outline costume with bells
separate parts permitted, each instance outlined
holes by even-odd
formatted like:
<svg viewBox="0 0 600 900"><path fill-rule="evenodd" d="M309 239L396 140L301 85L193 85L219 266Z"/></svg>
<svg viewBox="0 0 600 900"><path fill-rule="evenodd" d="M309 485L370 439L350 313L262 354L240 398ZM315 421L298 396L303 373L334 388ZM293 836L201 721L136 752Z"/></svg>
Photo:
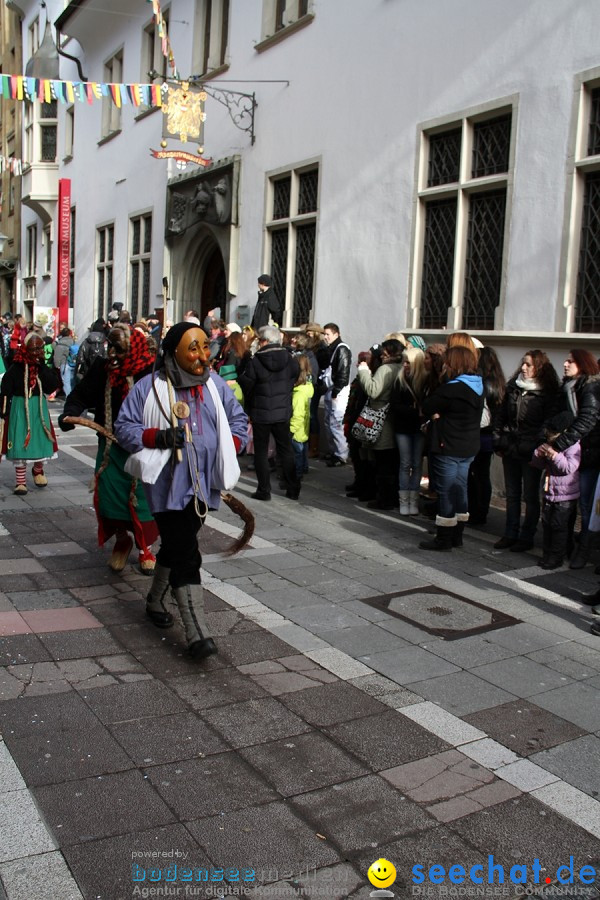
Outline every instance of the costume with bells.
<svg viewBox="0 0 600 900"><path fill-rule="evenodd" d="M201 559L197 536L209 509L218 509L222 489L232 487L239 474L236 456L246 441L248 422L245 413L227 384L208 368L209 345L204 331L190 321L173 325L163 340L155 374L140 381L125 399L115 425L115 433L120 445L132 453L126 467L142 479L160 532L161 542L153 583L147 599L146 613L157 627L170 627L174 621L164 605L170 588L176 601L192 657L199 660L217 651L207 628L200 575ZM225 477L223 464L226 459L229 472ZM233 498L222 495L229 506Z"/></svg>
<svg viewBox="0 0 600 900"><path fill-rule="evenodd" d="M77 424L92 426L92 421L80 418L85 410L94 408L96 429L99 437L93 485L95 510L98 522L98 540L100 547L115 534L117 538L108 565L115 571L123 571L135 540L139 554L139 565L144 574L153 575L156 560L149 547L158 537L158 529L152 515L141 483L126 472L124 468L128 455L115 441L112 433L113 423L124 399L137 381L152 370L154 355L149 351L145 336L141 333L121 324L109 333L109 357L96 357L86 374L66 399L63 412L58 421L62 431L71 430Z"/></svg>
<svg viewBox="0 0 600 900"><path fill-rule="evenodd" d="M20 346L15 351L12 363L3 377L0 396L0 414L2 418L2 454L14 463L16 478L15 493L21 495L27 494L26 477L26 464L28 460L33 461L33 475L36 486L42 488L48 484L44 469L45 460L55 457L58 448L55 433L50 418L45 394L51 394L59 388L61 383L59 374L44 363L44 341L31 331Z"/></svg>

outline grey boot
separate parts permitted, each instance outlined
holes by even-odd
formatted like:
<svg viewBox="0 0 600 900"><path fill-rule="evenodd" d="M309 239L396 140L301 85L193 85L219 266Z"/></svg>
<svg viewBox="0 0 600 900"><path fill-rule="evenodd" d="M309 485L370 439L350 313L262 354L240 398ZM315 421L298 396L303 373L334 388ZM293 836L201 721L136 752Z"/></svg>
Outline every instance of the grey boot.
<svg viewBox="0 0 600 900"><path fill-rule="evenodd" d="M193 658L199 660L217 652L217 648L212 638L208 637L208 630L204 611L203 594L202 584L188 584L171 589L176 600L184 627L189 650Z"/></svg>
<svg viewBox="0 0 600 900"><path fill-rule="evenodd" d="M410 514L409 497L409 491L400 490L399 493L399 511L400 515L404 516L408 516Z"/></svg>
<svg viewBox="0 0 600 900"><path fill-rule="evenodd" d="M173 626L174 622L173 617L167 610L165 604L165 599L169 591L170 587L169 581L170 569L156 563L154 571L153 580L148 594L146 600L146 614L157 628L168 628Z"/></svg>
<svg viewBox="0 0 600 900"><path fill-rule="evenodd" d="M409 491L409 515L413 516L419 514L419 508L418 503L419 491Z"/></svg>

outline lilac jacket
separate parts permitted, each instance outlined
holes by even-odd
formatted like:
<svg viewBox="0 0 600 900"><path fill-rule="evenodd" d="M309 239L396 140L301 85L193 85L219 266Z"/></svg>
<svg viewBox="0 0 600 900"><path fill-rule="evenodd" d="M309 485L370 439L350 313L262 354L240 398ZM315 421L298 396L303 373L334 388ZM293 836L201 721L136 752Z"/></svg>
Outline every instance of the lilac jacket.
<svg viewBox="0 0 600 900"><path fill-rule="evenodd" d="M546 476L544 480L544 496L547 502L561 502L580 498L580 490L579 469L581 457L581 450L579 440L565 450L557 454L553 460L542 457L538 447L534 452L531 464L535 467L546 470Z"/></svg>
<svg viewBox="0 0 600 900"><path fill-rule="evenodd" d="M190 416L187 422L192 434L193 441L184 445L182 462L169 462L162 470L155 484L143 484L153 513L184 509L194 495L192 473L198 470L203 495L209 507L215 509L219 507L220 491L212 489L211 480L217 449L216 413L209 390L204 388L203 399L192 398L189 390L175 390L176 400L185 401L190 408ZM131 454L143 448L142 434L144 430L143 415L146 399L152 388L152 375L141 379L132 389L123 403L114 426L114 432L121 447ZM242 449L247 441L248 419L229 386L216 373L211 373L211 378L220 395L233 436L238 438ZM170 427L170 423L165 422L164 428Z"/></svg>

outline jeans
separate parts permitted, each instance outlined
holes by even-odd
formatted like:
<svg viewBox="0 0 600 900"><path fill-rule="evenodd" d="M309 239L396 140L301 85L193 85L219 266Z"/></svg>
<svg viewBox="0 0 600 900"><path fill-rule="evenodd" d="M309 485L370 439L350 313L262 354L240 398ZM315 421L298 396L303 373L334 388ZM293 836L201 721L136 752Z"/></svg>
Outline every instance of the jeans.
<svg viewBox="0 0 600 900"><path fill-rule="evenodd" d="M336 398L332 398L332 390L328 390L324 397L324 423L328 439L329 447L331 454L345 461L347 460L349 451L343 428L343 419L349 394L349 386L345 386Z"/></svg>
<svg viewBox="0 0 600 900"><path fill-rule="evenodd" d="M438 496L438 513L437 524L442 524L438 519L454 519L459 514L463 520L468 518L468 504L467 483L469 467L474 457L461 458L441 455L442 454L431 454L430 459L432 460L436 489Z"/></svg>
<svg viewBox="0 0 600 900"><path fill-rule="evenodd" d="M296 475L297 479L301 479L303 475L308 469L308 442L302 442L292 439L292 445L294 453L295 467Z"/></svg>
<svg viewBox="0 0 600 900"><path fill-rule="evenodd" d="M289 421L268 424L258 423L253 423L254 446L254 461L258 484L258 490L269 495L271 491L270 478L270 469L268 457L269 438L272 433L276 444L277 458L281 465L283 479L290 490L294 491L300 488L299 482L296 476L296 470Z"/></svg>
<svg viewBox="0 0 600 900"><path fill-rule="evenodd" d="M554 502L549 502L544 499L542 514L543 542L543 557L554 557L562 559L570 554L573 543L573 531L577 509L577 501L573 500Z"/></svg>
<svg viewBox="0 0 600 900"><path fill-rule="evenodd" d="M585 534L588 530L595 492L596 483L598 478L599 472L598 468L591 467L579 470L580 482L580 500L579 500L581 516L581 532Z"/></svg>
<svg viewBox="0 0 600 900"><path fill-rule="evenodd" d="M504 536L510 539L532 541L535 534L540 515L540 487L543 471L531 466L527 460L516 459L509 457L504 457L503 462L506 498L506 520ZM521 498L525 504L525 516L521 526Z"/></svg>
<svg viewBox="0 0 600 900"><path fill-rule="evenodd" d="M400 458L399 463L399 491L418 491L422 474L424 435L419 432L415 434L396 434L395 436Z"/></svg>

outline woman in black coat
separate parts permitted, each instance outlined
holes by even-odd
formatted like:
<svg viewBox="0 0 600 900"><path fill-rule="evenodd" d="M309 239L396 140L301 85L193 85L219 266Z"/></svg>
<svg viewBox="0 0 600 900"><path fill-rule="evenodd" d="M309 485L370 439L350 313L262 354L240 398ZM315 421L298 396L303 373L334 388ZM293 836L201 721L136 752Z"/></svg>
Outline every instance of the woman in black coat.
<svg viewBox="0 0 600 900"><path fill-rule="evenodd" d="M495 548L522 552L531 549L540 514L540 487L542 470L533 468L530 464L533 452L540 441L545 421L556 411L559 387L557 375L546 354L540 350L531 350L525 354L520 367L507 384L504 398L494 430L493 439L494 450L502 457L504 473L506 500L506 518L504 536L494 544ZM521 498L525 502L525 517L521 524Z"/></svg>
<svg viewBox="0 0 600 900"><path fill-rule="evenodd" d="M564 363L564 375L561 394L561 406L575 417L571 425L551 445L560 453L578 441L581 441L580 492L581 529L579 543L570 563L570 568L575 569L583 568L586 564L590 553L588 528L595 490L596 482L600 473L600 371L596 359L589 351L582 349L571 349Z"/></svg>

